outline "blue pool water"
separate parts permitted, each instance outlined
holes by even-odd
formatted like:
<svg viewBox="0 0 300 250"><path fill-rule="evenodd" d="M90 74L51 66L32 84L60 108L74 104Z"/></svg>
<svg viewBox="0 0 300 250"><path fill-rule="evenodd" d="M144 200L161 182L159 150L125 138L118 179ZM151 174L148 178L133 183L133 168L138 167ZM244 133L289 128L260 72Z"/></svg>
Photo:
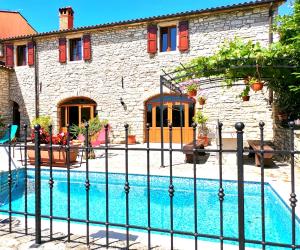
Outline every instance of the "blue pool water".
<svg viewBox="0 0 300 250"><path fill-rule="evenodd" d="M266 241L291 244L291 211L269 184L265 183L265 191ZM219 184L218 180L197 179L198 219L198 233L219 235L220 229L220 215L218 194ZM174 202L174 230L194 232L194 205L193 178L177 178L173 177L173 184L175 189ZM170 229L170 206L168 189L169 183L169 177L151 176L150 186L151 190L151 226L157 228ZM130 192L129 197L129 220L131 225L147 226L147 177L143 175L129 175ZM246 238L253 240L261 240L261 215L260 184L253 182L245 182L245 216ZM109 173L109 221L116 223L125 223L125 194L124 189L125 175ZM228 237L238 237L237 183L233 181L223 181L225 193L224 206L224 235ZM106 201L105 194L105 173L90 172L90 220L105 221L106 213L105 205ZM71 171L71 218L86 219L85 172ZM53 194L54 216L67 217L67 171L53 170L54 183ZM20 173L19 178L19 183L13 192L12 210L24 212L24 173ZM42 170L42 214L49 215L49 170ZM28 172L29 179L28 186L28 211L34 214L34 172L31 168ZM297 218L296 224L297 244L300 244L300 223ZM0 201L4 201L7 194L0 194ZM8 209L8 204L2 204L1 209Z"/></svg>

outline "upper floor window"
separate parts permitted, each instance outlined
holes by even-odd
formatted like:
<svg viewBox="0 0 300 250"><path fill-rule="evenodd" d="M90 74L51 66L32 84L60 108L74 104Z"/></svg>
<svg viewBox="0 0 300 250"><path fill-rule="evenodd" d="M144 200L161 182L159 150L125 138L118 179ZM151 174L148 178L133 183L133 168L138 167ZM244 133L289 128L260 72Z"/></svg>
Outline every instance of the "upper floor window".
<svg viewBox="0 0 300 250"><path fill-rule="evenodd" d="M70 56L70 61L73 61L82 60L82 42L81 38L74 38L76 39L71 39L69 40Z"/></svg>
<svg viewBox="0 0 300 250"><path fill-rule="evenodd" d="M174 23L163 23L160 25L154 24L150 24L147 28L147 52L153 55L157 53L158 51L161 52L176 51L177 49L181 52L185 52L189 51L189 25L188 21L181 21L177 23L173 22Z"/></svg>
<svg viewBox="0 0 300 250"><path fill-rule="evenodd" d="M17 66L23 66L27 64L26 55L26 45L20 45L18 46L17 47Z"/></svg>
<svg viewBox="0 0 300 250"><path fill-rule="evenodd" d="M169 27L161 27L160 30L160 52L175 51L176 51L177 43L177 27L175 26L171 26Z"/></svg>

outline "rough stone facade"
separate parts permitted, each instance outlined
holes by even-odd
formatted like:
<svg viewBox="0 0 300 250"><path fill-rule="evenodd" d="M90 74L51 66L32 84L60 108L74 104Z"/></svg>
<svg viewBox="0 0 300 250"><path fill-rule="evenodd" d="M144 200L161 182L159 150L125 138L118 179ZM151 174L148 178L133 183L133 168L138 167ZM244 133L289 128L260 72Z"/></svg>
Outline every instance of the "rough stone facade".
<svg viewBox="0 0 300 250"><path fill-rule="evenodd" d="M9 123L11 120L9 97L9 69L0 66L0 113L3 117L4 118L4 122Z"/></svg>
<svg viewBox="0 0 300 250"><path fill-rule="evenodd" d="M285 128L275 124L274 127L274 143L277 149L282 150L292 150L292 140L291 135L292 137L291 130L287 128ZM294 151L300 151L300 131L295 129L294 134ZM295 166L300 167L300 154L295 154ZM287 160L289 159L290 160L291 159L290 155L282 155L283 159Z"/></svg>
<svg viewBox="0 0 300 250"><path fill-rule="evenodd" d="M55 126L59 125L58 104L66 98L81 96L88 97L96 101L99 118L108 119L113 128L112 139L117 142L124 139L124 123L126 122L130 124L139 141L143 140L145 117L145 101L152 96L159 94L159 80L163 70L167 71L198 56L212 54L225 39L231 39L237 36L246 40L250 39L261 42L265 47L268 43L269 31L269 11L268 6L257 6L253 8L234 10L229 12L211 13L183 18L189 21L190 51L183 53L177 51L158 53L152 56L147 53L147 23L142 23L119 27L87 31L84 32L91 34L92 50L92 58L90 62L79 61L63 64L59 63L58 36L44 36L36 38L37 46L38 77L39 87L39 109L40 115L51 115ZM243 121L246 125L245 131L248 137L254 139L259 136L258 122L263 119L266 124L266 139L273 139L272 124L272 110L268 103L267 92L251 94L250 102L244 103L236 96L240 93L235 90L219 88L211 90L204 111L209 118L209 123L212 130L218 118L224 122L224 130L234 130L233 126L236 121ZM21 122L28 122L35 117L34 88L34 67L21 66L16 67L10 78L10 100L17 102L21 108ZM127 106L126 111L120 103L121 96ZM85 33L77 32L78 38ZM165 88L164 93L171 92ZM122 89L122 77L124 86ZM69 38L68 33L65 38Z"/></svg>

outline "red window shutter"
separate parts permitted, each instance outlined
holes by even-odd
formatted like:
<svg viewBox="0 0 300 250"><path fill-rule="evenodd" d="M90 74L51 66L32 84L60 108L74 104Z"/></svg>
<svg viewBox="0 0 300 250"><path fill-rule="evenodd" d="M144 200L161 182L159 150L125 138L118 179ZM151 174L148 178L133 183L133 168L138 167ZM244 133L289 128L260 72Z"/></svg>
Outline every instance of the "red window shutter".
<svg viewBox="0 0 300 250"><path fill-rule="evenodd" d="M157 51L157 26L155 25L151 25L153 26L148 26L148 53L155 54Z"/></svg>
<svg viewBox="0 0 300 250"><path fill-rule="evenodd" d="M66 54L66 38L59 38L59 62L64 63L65 63L67 58L65 57L67 57Z"/></svg>
<svg viewBox="0 0 300 250"><path fill-rule="evenodd" d="M6 66L9 67L14 67L14 48L13 44L7 44L6 47Z"/></svg>
<svg viewBox="0 0 300 250"><path fill-rule="evenodd" d="M86 60L91 60L91 40L90 35L84 35L83 38L83 59Z"/></svg>
<svg viewBox="0 0 300 250"><path fill-rule="evenodd" d="M187 51L189 48L189 34L188 25L188 21L183 21L179 23L179 45L178 47L180 51Z"/></svg>
<svg viewBox="0 0 300 250"><path fill-rule="evenodd" d="M29 42L28 45L28 65L30 66L34 65L35 56L34 49L35 51L34 44L33 42Z"/></svg>

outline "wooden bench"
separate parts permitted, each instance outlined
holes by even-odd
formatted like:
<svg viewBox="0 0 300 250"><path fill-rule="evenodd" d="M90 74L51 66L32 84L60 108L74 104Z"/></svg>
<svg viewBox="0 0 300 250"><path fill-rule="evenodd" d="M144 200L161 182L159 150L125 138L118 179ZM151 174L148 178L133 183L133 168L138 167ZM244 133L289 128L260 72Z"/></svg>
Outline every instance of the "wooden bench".
<svg viewBox="0 0 300 250"><path fill-rule="evenodd" d="M260 140L249 140L246 142L248 142L250 149L257 150L261 150ZM269 152L263 154L264 158L264 165L267 166L271 166L273 162L272 161L273 153ZM261 162L261 156L263 155L258 152L255 152L255 162L256 166L260 166ZM265 142L264 141L263 150L268 151L274 151L274 149L272 147L270 142Z"/></svg>
<svg viewBox="0 0 300 250"><path fill-rule="evenodd" d="M192 142L183 146L183 152L185 155L185 163L193 163L193 146L194 148L193 142ZM205 152L198 152L195 154L196 158L195 161L196 163L200 163L200 158L198 157L205 155ZM195 148L198 149L204 149L204 145L197 142Z"/></svg>

